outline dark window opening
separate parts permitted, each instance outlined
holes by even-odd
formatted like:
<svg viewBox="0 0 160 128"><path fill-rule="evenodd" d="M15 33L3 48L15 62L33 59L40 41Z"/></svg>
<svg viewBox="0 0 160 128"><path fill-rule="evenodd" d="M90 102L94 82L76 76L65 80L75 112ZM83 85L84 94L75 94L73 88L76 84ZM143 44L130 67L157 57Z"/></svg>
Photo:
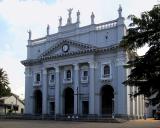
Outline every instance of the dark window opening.
<svg viewBox="0 0 160 128"><path fill-rule="evenodd" d="M53 73L50 77L50 82L54 82L55 78L54 74Z"/></svg>
<svg viewBox="0 0 160 128"><path fill-rule="evenodd" d="M40 74L38 72L36 75L36 81L39 82L40 80Z"/></svg>

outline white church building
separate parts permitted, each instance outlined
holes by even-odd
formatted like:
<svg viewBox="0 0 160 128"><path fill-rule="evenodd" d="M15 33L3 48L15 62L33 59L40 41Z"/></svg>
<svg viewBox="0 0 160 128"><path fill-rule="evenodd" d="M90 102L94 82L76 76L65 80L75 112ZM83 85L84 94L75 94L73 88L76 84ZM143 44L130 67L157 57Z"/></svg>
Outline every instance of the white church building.
<svg viewBox="0 0 160 128"><path fill-rule="evenodd" d="M95 22L95 16L93 11L91 15L91 23L86 26L80 26L80 11L76 13L77 17L76 21L72 22L72 9L68 9L68 18L65 25L62 24L62 17L60 17L59 22L58 32L53 34L49 34L50 28L48 24L47 29L46 37L35 39L31 39L31 31L28 32L29 36L27 48L27 59L21 62L25 67L25 114L62 115L82 115L109 116L113 114L118 117L124 116L139 117L143 117L144 113L144 96L132 97L130 96L137 91L137 88L125 86L122 83L126 80L130 70L123 67L129 59L129 55L119 45L122 38L126 33L126 27L124 23L124 19L122 16L122 8L119 6L118 13L118 17L114 20L97 24Z"/></svg>

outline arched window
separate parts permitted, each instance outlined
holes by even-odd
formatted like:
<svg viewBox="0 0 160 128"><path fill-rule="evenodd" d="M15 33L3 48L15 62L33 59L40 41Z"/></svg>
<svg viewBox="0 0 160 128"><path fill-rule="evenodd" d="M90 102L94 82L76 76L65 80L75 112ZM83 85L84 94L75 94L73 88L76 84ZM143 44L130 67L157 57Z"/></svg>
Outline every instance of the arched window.
<svg viewBox="0 0 160 128"><path fill-rule="evenodd" d="M66 75L67 80L70 80L71 78L71 70L67 70Z"/></svg>
<svg viewBox="0 0 160 128"><path fill-rule="evenodd" d="M105 78L110 76L110 66L109 65L105 65L104 68L104 76Z"/></svg>

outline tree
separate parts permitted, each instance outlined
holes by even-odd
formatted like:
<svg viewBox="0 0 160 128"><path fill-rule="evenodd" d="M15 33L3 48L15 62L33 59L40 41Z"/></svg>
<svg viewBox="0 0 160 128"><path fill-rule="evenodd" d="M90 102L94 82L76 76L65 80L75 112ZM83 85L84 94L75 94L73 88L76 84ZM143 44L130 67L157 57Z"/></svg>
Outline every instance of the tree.
<svg viewBox="0 0 160 128"><path fill-rule="evenodd" d="M9 83L7 74L1 67L0 70L0 97L7 96L11 95L11 91L8 85Z"/></svg>
<svg viewBox="0 0 160 128"><path fill-rule="evenodd" d="M126 36L124 36L122 40L120 45L129 52L131 53L139 48L140 48L147 44L149 48L149 50L142 56L135 56L134 59L129 60L126 67L131 69L131 72L127 79L123 84L131 86L137 86L139 90L135 95L136 96L137 95L144 94L144 96L149 97L152 101L153 105L160 103L160 5L156 5L149 11L143 12L139 18L133 15L128 16L131 20L128 31Z"/></svg>

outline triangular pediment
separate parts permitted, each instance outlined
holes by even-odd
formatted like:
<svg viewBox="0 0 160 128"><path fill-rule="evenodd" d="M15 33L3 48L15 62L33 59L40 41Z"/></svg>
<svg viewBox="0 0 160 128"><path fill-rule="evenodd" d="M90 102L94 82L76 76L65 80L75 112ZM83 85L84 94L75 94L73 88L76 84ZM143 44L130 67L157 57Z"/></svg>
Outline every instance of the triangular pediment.
<svg viewBox="0 0 160 128"><path fill-rule="evenodd" d="M41 58L52 56L66 55L67 54L83 51L90 49L96 48L97 47L88 44L82 43L76 41L65 39L66 40L61 40L56 43L43 53L40 55L40 59Z"/></svg>

